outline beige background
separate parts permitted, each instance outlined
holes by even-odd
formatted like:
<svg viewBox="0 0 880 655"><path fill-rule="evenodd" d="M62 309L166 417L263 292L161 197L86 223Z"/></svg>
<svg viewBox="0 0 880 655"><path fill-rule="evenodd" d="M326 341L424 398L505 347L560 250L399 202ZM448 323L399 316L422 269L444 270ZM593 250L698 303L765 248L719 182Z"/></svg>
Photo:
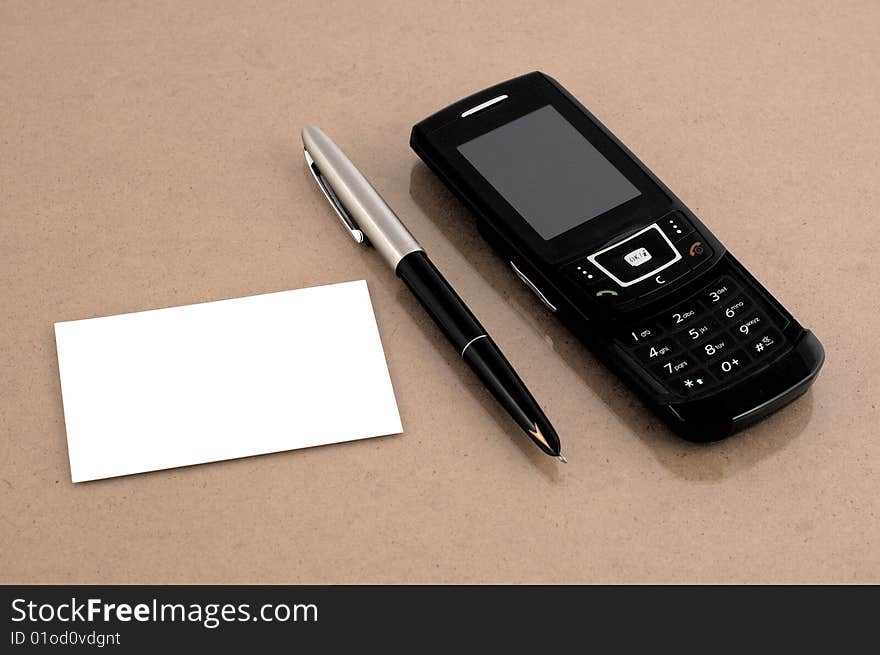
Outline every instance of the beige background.
<svg viewBox="0 0 880 655"><path fill-rule="evenodd" d="M3 2L0 6L0 373L0 525L0 582L757 582L880 581L878 392L877 221L880 138L880 4L875 2L487 3L131 3ZM552 74L576 94L696 211L736 255L824 342L829 360L809 395L748 432L715 446L690 445L672 436L554 320L479 239L467 213L408 149L411 124L468 93L535 68ZM52 322L263 293L361 278L368 280L405 428L400 436L76 485L70 483ZM375 252L354 249L304 169L298 130L319 123L371 177L517 366L563 437L568 467L542 456L509 422Z"/></svg>

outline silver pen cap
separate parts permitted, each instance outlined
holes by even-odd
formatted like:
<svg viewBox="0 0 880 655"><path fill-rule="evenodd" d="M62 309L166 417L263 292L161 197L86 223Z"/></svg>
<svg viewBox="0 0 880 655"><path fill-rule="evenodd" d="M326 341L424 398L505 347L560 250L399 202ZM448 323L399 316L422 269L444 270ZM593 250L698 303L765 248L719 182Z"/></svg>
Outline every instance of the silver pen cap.
<svg viewBox="0 0 880 655"><path fill-rule="evenodd" d="M369 242L382 256L393 270L408 253L424 250L385 201L336 144L319 128L311 126L303 129L302 134L305 159L320 188L333 207L347 231L357 243Z"/></svg>

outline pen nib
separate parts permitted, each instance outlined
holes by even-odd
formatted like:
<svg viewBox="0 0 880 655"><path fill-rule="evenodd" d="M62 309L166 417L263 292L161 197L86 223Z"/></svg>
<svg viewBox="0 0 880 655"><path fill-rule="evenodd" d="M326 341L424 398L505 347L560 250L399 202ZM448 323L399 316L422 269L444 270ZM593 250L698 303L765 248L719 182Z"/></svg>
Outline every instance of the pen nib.
<svg viewBox="0 0 880 655"><path fill-rule="evenodd" d="M561 454L560 454L556 457L563 463L567 463L567 459Z"/></svg>
<svg viewBox="0 0 880 655"><path fill-rule="evenodd" d="M536 422L534 425L534 429L527 431L531 434L539 441L547 447L548 449L552 447L550 445L547 441Z"/></svg>

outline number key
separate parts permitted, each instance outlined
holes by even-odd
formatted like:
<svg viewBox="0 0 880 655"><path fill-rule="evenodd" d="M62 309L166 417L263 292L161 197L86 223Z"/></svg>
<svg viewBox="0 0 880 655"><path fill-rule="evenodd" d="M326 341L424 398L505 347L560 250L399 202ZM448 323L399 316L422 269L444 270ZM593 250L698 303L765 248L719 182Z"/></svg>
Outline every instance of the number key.
<svg viewBox="0 0 880 655"><path fill-rule="evenodd" d="M730 278L724 277L709 287L700 292L700 297L711 306L714 307L731 296L737 287Z"/></svg>
<svg viewBox="0 0 880 655"><path fill-rule="evenodd" d="M676 344L669 338L664 341L660 341L640 347L636 351L636 355L643 363L648 364L667 359L673 355L676 351L680 350Z"/></svg>
<svg viewBox="0 0 880 655"><path fill-rule="evenodd" d="M724 332L705 342L695 346L692 350L701 361L712 361L721 355L726 354L732 349L734 343L732 338Z"/></svg>
<svg viewBox="0 0 880 655"><path fill-rule="evenodd" d="M694 302L677 308L671 312L664 312L659 318L661 325L668 329L678 329L698 316L699 306Z"/></svg>
<svg viewBox="0 0 880 655"><path fill-rule="evenodd" d="M758 312L741 313L739 322L733 327L734 335L742 339L760 333L771 325L765 316Z"/></svg>
<svg viewBox="0 0 880 655"><path fill-rule="evenodd" d="M628 346L632 347L655 339L662 333L655 324L649 323L634 325L624 329L617 338Z"/></svg>
<svg viewBox="0 0 880 655"><path fill-rule="evenodd" d="M714 362L710 368L710 370L716 378L723 381L735 375L747 366L748 362L747 357L743 350L738 350Z"/></svg>
<svg viewBox="0 0 880 655"><path fill-rule="evenodd" d="M652 372L661 380L665 380L685 373L695 368L693 360L689 356L681 355L661 364L657 364L651 367Z"/></svg>
<svg viewBox="0 0 880 655"><path fill-rule="evenodd" d="M745 295L740 295L730 301L725 303L716 315L720 320L727 323L734 321L750 308L751 303Z"/></svg>
<svg viewBox="0 0 880 655"><path fill-rule="evenodd" d="M720 327L717 321L709 317L705 317L696 321L677 332L677 337L680 342L687 347L717 332Z"/></svg>

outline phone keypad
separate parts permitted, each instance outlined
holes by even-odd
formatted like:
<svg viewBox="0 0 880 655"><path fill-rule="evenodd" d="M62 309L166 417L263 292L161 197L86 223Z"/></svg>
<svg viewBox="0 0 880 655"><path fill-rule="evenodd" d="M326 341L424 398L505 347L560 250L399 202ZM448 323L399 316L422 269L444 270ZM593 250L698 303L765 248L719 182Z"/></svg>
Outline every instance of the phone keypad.
<svg viewBox="0 0 880 655"><path fill-rule="evenodd" d="M783 325L776 325L747 284L739 284L729 276L722 276L706 286L686 301L639 324L628 327L618 338L641 364L674 393L687 396L730 382L751 368L769 360L782 351L785 342L780 330Z"/></svg>

